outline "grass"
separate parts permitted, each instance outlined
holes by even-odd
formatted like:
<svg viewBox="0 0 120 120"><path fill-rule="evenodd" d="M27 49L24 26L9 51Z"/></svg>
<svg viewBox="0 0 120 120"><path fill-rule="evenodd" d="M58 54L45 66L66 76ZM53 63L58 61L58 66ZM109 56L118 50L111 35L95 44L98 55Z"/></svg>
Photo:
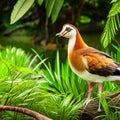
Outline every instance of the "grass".
<svg viewBox="0 0 120 120"><path fill-rule="evenodd" d="M78 108L81 108L87 96L88 86L87 87L87 82L78 77L73 73L69 67L67 60L66 59L66 63L61 63L60 60L59 52L57 52L56 57L54 68L53 69L52 64L48 62L50 60L48 59L43 59L37 52L33 50L33 55L29 54L27 54L21 49L20 49L13 47L9 47L0 52L0 62L1 66L0 77L0 101L1 105L8 105L19 106L29 108L45 115L53 119L54 120L78 120L79 116L82 112L83 111ZM104 92L101 94L100 101L105 111L105 115L98 116L94 119L110 120L114 120L120 118L120 111L119 113L120 108L116 106L114 106L115 108L115 112L110 111L110 109L106 100L104 96L108 93L111 92L119 91L120 90L119 86L115 83L108 82L104 82L103 89ZM6 111L8 112L1 112L0 115L0 119L5 120L17 119L18 120L22 119L27 120L33 120L33 118L17 113ZM92 98L97 97L98 90L96 85ZM114 55L115 59L119 59L119 51L118 49L116 54L111 54Z"/></svg>

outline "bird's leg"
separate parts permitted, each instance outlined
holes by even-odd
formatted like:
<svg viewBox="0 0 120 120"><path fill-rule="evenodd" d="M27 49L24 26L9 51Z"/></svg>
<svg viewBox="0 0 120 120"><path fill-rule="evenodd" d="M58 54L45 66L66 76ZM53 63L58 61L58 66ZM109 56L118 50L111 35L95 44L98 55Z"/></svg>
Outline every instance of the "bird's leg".
<svg viewBox="0 0 120 120"><path fill-rule="evenodd" d="M99 83L98 86L99 94L101 98L102 87L102 83ZM99 100L99 105L98 110L100 113L101 109L100 102Z"/></svg>
<svg viewBox="0 0 120 120"><path fill-rule="evenodd" d="M95 85L95 83L90 83L88 84L89 86L88 96L85 102L85 108L89 102L90 102L92 93Z"/></svg>

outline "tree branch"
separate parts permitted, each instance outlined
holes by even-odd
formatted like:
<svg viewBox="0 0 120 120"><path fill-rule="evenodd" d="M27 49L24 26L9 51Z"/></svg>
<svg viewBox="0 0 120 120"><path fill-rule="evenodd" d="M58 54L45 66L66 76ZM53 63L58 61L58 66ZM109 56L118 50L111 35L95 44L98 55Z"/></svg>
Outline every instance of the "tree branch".
<svg viewBox="0 0 120 120"><path fill-rule="evenodd" d="M21 107L9 106L4 105L0 106L0 112L3 111L8 110L9 111L13 111L25 114L35 118L38 120L51 120L51 119L39 113L29 109Z"/></svg>

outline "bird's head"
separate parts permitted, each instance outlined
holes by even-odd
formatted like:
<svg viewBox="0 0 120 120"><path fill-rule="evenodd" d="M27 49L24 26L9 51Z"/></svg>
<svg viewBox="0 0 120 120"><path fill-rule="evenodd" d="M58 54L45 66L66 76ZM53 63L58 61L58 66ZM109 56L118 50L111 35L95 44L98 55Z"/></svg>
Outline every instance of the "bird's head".
<svg viewBox="0 0 120 120"><path fill-rule="evenodd" d="M72 38L76 36L76 29L73 25L69 24L65 24L60 32L56 34L56 37L63 37L71 39Z"/></svg>

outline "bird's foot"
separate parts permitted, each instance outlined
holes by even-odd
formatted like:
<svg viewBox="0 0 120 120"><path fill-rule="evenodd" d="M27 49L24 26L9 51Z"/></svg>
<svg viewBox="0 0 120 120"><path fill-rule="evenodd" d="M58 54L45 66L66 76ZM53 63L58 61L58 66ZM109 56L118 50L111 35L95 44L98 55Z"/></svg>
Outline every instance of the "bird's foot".
<svg viewBox="0 0 120 120"><path fill-rule="evenodd" d="M101 110L102 112L100 103L99 101L98 112L101 112Z"/></svg>
<svg viewBox="0 0 120 120"><path fill-rule="evenodd" d="M84 111L90 101L92 100L90 99L86 99L85 103L84 104Z"/></svg>
<svg viewBox="0 0 120 120"><path fill-rule="evenodd" d="M101 108L97 108L99 109L96 111L101 112L102 111Z"/></svg>
<svg viewBox="0 0 120 120"><path fill-rule="evenodd" d="M92 99L86 99L85 103L84 104L84 110L85 110L87 106L91 100ZM99 105L97 111L99 112L103 111L101 109L101 105L99 101Z"/></svg>

